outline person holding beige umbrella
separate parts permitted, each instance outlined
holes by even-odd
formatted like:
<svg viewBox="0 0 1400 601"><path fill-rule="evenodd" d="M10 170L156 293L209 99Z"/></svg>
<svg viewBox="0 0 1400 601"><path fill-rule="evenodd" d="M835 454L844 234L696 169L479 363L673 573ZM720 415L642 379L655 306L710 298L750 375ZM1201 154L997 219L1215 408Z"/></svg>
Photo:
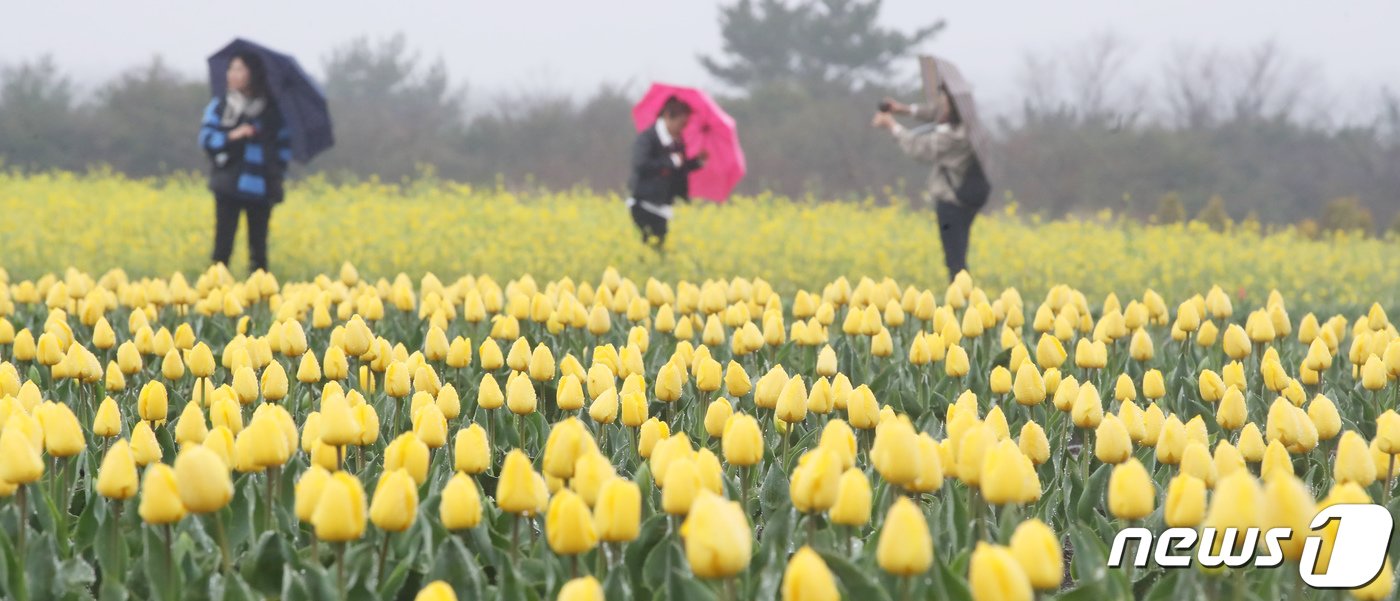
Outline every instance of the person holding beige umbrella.
<svg viewBox="0 0 1400 601"><path fill-rule="evenodd" d="M907 155L931 165L924 201L933 204L936 210L949 280L967 269L967 257L972 221L990 197L991 185L984 168L989 140L985 129L978 118L970 87L955 66L943 59L925 56L921 60L927 103L904 104L887 97L882 103L871 125L890 132ZM895 119L895 115L911 115L927 124L907 129Z"/></svg>

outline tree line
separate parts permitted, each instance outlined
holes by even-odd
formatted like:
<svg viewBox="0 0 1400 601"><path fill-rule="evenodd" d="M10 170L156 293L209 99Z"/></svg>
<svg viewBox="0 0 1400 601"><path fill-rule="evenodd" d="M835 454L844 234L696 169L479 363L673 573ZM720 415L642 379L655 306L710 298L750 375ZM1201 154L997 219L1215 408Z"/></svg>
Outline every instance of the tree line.
<svg viewBox="0 0 1400 601"><path fill-rule="evenodd" d="M1363 116L1344 113L1303 65L1269 42L1239 53L1189 47L1173 52L1154 78L1134 75L1130 43L1102 34L1063 51L1026 57L1016 104L992 117L1001 195L1045 216L1088 214L1106 208L1147 220L1253 218L1268 223L1312 221L1324 229L1400 229L1400 97L1379 84ZM770 192L822 201L918 196L926 173L867 125L877 100L886 95L918 97L912 57L946 26L941 20L905 32L878 24L879 0L739 0L721 8L722 51L697 59L726 88L717 95L739 124L750 171L739 193ZM336 122L338 146L297 173L321 172L338 179L377 177L391 182L428 173L463 181L524 187L620 189L625 185L627 152L633 133L629 110L645 84L605 84L590 93L478 94L454 81L441 60L426 60L402 35L380 40L352 39L321 58L322 81ZM206 81L176 72L158 57L85 92L50 57L0 64L0 165L13 169L84 169L101 164L137 177L206 168L193 139L208 94Z"/></svg>

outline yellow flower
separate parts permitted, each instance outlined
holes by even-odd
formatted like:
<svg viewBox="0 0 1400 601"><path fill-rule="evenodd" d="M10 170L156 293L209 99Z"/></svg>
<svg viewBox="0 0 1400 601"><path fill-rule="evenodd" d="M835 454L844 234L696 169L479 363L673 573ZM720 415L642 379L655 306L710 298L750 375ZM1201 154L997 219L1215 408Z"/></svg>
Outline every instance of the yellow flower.
<svg viewBox="0 0 1400 601"><path fill-rule="evenodd" d="M1311 522L1316 513L1316 509L1312 493L1303 482L1292 475L1267 479L1263 492L1267 502L1260 504L1263 511L1261 526L1265 528L1290 528L1293 534L1288 538L1280 541L1283 553L1286 559L1297 562L1301 557Z"/></svg>
<svg viewBox="0 0 1400 601"><path fill-rule="evenodd" d="M217 511L227 505L232 498L234 492L227 465L214 452L203 446L192 446L181 451L175 459L174 466L180 499L184 507L190 512L199 514Z"/></svg>
<svg viewBox="0 0 1400 601"><path fill-rule="evenodd" d="M567 582L561 587L557 601L605 601L604 592L598 581L592 576L586 576L581 578L576 578Z"/></svg>
<svg viewBox="0 0 1400 601"><path fill-rule="evenodd" d="M448 530L457 530L473 528L480 524L482 513L482 507L479 493L472 479L465 474L459 473L450 478L443 490L439 508L441 525Z"/></svg>
<svg viewBox="0 0 1400 601"><path fill-rule="evenodd" d="M123 500L128 499L136 495L138 488L138 476L135 461L128 444L125 440L118 439L107 452L101 464L96 483L96 491L104 497L116 500Z"/></svg>
<svg viewBox="0 0 1400 601"><path fill-rule="evenodd" d="M507 380L506 397L506 403L512 413L523 416L534 413L537 405L537 397L535 389L529 378L514 374Z"/></svg>
<svg viewBox="0 0 1400 601"><path fill-rule="evenodd" d="M299 520L303 522L311 522L317 504L326 484L330 479L331 475L329 471L313 463L302 474L298 479L295 486L294 512Z"/></svg>
<svg viewBox="0 0 1400 601"><path fill-rule="evenodd" d="M753 535L746 515L736 502L730 501L707 491L702 491L696 498L680 531L685 543L685 549L688 561L694 574L702 578L715 579L733 576L746 568L751 560Z"/></svg>
<svg viewBox="0 0 1400 601"><path fill-rule="evenodd" d="M734 415L727 421L722 434L722 449L726 462L731 465L743 467L755 465L762 460L764 452L764 445L762 432L757 422L752 416L740 413Z"/></svg>
<svg viewBox="0 0 1400 601"><path fill-rule="evenodd" d="M513 449L507 455L504 461L496 491L496 504L500 510L508 513L523 514L534 512L540 503L535 486L535 474L528 459L520 449Z"/></svg>
<svg viewBox="0 0 1400 601"><path fill-rule="evenodd" d="M871 461L882 478L893 485L908 486L916 481L920 474L920 464L912 458L920 457L918 449L918 436L908 422L901 420L894 420L877 428L874 443L870 452Z"/></svg>
<svg viewBox="0 0 1400 601"><path fill-rule="evenodd" d="M1363 487L1370 486L1376 479L1379 471L1383 472L1385 468L1377 469L1376 464L1372 459L1370 451L1364 438L1354 431L1348 430L1342 434L1337 449L1333 472L1333 477L1338 485L1353 482Z"/></svg>
<svg viewBox="0 0 1400 601"><path fill-rule="evenodd" d="M1149 475L1141 463L1134 458L1116 466L1111 473L1108 492L1108 503L1110 511L1115 517L1125 520L1135 520L1142 519L1151 513L1155 506L1155 488Z"/></svg>
<svg viewBox="0 0 1400 601"><path fill-rule="evenodd" d="M635 539L639 535L641 507L641 492L636 483L618 478L613 478L604 483L599 490L593 514L594 523L599 540L606 542L626 542Z"/></svg>
<svg viewBox="0 0 1400 601"><path fill-rule="evenodd" d="M1206 493L1206 483L1192 475L1183 473L1173 478L1169 484L1165 503L1164 516L1168 527L1194 527L1200 524L1205 515Z"/></svg>
<svg viewBox="0 0 1400 601"><path fill-rule="evenodd" d="M649 458L658 442L670 437L669 425L652 417L642 424L639 430L638 441L638 455L644 459Z"/></svg>
<svg viewBox="0 0 1400 601"><path fill-rule="evenodd" d="M978 541L970 559L968 579L974 601L1029 601L1034 597L1030 580L1011 550L1007 548Z"/></svg>
<svg viewBox="0 0 1400 601"><path fill-rule="evenodd" d="M155 463L147 468L144 476L138 512L144 522L154 525L170 524L178 521L186 515L186 509L181 502L175 470L165 464Z"/></svg>
<svg viewBox="0 0 1400 601"><path fill-rule="evenodd" d="M475 422L468 427L458 431L454 440L454 465L456 470L470 474L478 474L486 471L492 465L492 453L485 429Z"/></svg>
<svg viewBox="0 0 1400 601"><path fill-rule="evenodd" d="M901 496L895 500L888 513L881 529L877 549L877 562L884 571L897 576L911 576L927 572L933 561L933 542L923 513L913 501Z"/></svg>
<svg viewBox="0 0 1400 601"><path fill-rule="evenodd" d="M1095 431L1094 452L1099 461L1111 464L1121 463L1130 457L1133 449L1131 440L1127 431L1122 422L1115 416L1111 414L1104 417Z"/></svg>
<svg viewBox="0 0 1400 601"><path fill-rule="evenodd" d="M1016 372L1013 388L1015 399L1020 405L1031 406L1038 405L1044 401L1047 394L1046 383L1034 365L1028 361L1024 361Z"/></svg>
<svg viewBox="0 0 1400 601"><path fill-rule="evenodd" d="M841 475L841 467L839 457L833 452L821 446L800 456L798 464L793 471L790 482L790 498L796 510L806 513L816 513L826 511L836 503Z"/></svg>
<svg viewBox="0 0 1400 601"><path fill-rule="evenodd" d="M783 601L839 601L840 597L833 575L819 555L808 546L804 546L796 552L788 562L783 578L781 595Z"/></svg>
<svg viewBox="0 0 1400 601"><path fill-rule="evenodd" d="M138 399L138 414L142 420L153 422L161 421L166 419L168 406L168 397L165 385L159 381L151 380L142 387Z"/></svg>
<svg viewBox="0 0 1400 601"><path fill-rule="evenodd" d="M791 378L782 388L776 406L776 417L790 424L803 421L807 411L807 392L800 375Z"/></svg>
<svg viewBox="0 0 1400 601"><path fill-rule="evenodd" d="M404 468L415 483L420 485L426 481L430 457L430 448L412 432L406 432L393 440L386 448L384 452L383 470L387 472Z"/></svg>
<svg viewBox="0 0 1400 601"><path fill-rule="evenodd" d="M592 517L587 506L581 497L567 489L556 494L550 502L546 520L546 537L551 549L558 555L575 555L587 552L597 546L598 538Z"/></svg>
<svg viewBox="0 0 1400 601"><path fill-rule="evenodd" d="M346 542L357 540L363 536L366 522L365 495L361 483L355 476L343 471L336 471L325 484L318 499L312 517L315 534L318 539L328 542Z"/></svg>
<svg viewBox="0 0 1400 601"><path fill-rule="evenodd" d="M402 532L409 528L416 517L418 500L417 485L403 468L387 470L381 475L370 505L370 519L378 528L387 532Z"/></svg>
<svg viewBox="0 0 1400 601"><path fill-rule="evenodd" d="M1010 551L1026 575L1033 587L1039 590L1055 590L1059 588L1063 577L1063 549L1059 539L1051 528L1042 521L1033 518L1020 524L1014 531L1009 542Z"/></svg>
<svg viewBox="0 0 1400 601"><path fill-rule="evenodd" d="M1018 438L1018 446L1021 452L1029 458L1034 465L1040 465L1049 460L1050 451L1048 438L1040 425L1032 421L1028 421L1023 425Z"/></svg>

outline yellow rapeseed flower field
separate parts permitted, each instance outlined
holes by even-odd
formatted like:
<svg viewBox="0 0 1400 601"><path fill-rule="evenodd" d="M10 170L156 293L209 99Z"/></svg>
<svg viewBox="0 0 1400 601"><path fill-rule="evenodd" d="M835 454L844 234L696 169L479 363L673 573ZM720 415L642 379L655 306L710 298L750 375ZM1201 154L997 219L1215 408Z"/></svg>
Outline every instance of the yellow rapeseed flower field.
<svg viewBox="0 0 1400 601"><path fill-rule="evenodd" d="M841 276L884 278L926 287L946 281L933 214L900 206L802 201L766 195L736 198L726 206L699 203L679 208L664 262L642 246L618 196L578 190L521 195L504 188L481 188L433 180L395 184L376 182L336 185L314 178L292 185L287 201L272 214L271 263L278 276L301 279L334 271L347 260L369 275L485 273L506 279L526 273L545 280L596 275L609 265L636 280L695 281L739 275L764 278L782 292L814 288ZM1149 287L1173 299L1217 284L1238 299L1260 300L1274 288L1301 306L1364 307L1375 300L1392 306L1400 295L1400 244L1348 234L1309 240L1288 227L1274 232L1246 222L1217 233L1200 224L1145 225L1105 213L1088 218L1046 221L1017 214L1015 205L994 204L975 226L970 259L979 282L994 288L1013 287L1038 296L1057 283L1071 282L1091 298L1134 295ZM108 172L58 174L0 175L0 260L13 279L33 278L71 266L94 274L119 267L136 277L198 272L206 268L213 234L213 202L201 178L131 179ZM245 266L241 238L234 259L236 272Z"/></svg>

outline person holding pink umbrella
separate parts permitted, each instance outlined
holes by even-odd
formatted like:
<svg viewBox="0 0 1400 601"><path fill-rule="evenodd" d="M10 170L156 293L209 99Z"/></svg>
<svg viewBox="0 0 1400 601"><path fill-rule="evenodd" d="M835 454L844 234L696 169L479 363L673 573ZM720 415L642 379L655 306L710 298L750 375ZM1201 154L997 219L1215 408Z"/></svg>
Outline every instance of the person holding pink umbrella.
<svg viewBox="0 0 1400 601"><path fill-rule="evenodd" d="M664 102L654 125L641 131L633 145L631 165L632 172L629 182L630 196L627 202L633 220L641 232L643 241L661 252L673 215L673 203L677 197L689 201L689 175L703 167L708 155L703 149L695 156L688 159L682 135L694 111L690 105L672 95Z"/></svg>

